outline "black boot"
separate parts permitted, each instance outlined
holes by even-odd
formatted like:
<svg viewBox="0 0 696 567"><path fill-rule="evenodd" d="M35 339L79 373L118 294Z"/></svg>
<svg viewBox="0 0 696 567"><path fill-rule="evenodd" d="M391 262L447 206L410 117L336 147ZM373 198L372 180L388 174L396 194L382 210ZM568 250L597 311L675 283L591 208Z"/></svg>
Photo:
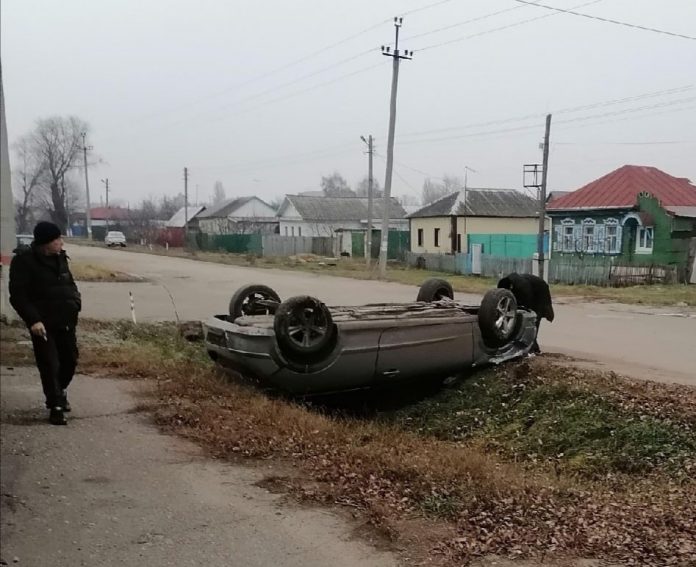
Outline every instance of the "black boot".
<svg viewBox="0 0 696 567"><path fill-rule="evenodd" d="M54 425L67 425L67 421L64 414L64 409L61 407L54 407L50 409L49 422Z"/></svg>

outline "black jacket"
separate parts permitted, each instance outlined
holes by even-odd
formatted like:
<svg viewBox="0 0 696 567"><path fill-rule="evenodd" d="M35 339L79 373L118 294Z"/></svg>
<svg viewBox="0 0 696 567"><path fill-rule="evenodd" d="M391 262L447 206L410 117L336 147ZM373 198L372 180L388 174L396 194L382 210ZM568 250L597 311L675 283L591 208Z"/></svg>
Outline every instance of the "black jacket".
<svg viewBox="0 0 696 567"><path fill-rule="evenodd" d="M32 245L29 249L21 251L11 260L9 280L10 303L28 326L32 326L35 322L43 322L47 329L74 329L77 323L78 314L81 308L81 297L69 268L67 256L64 251L57 255L50 256L42 254Z"/></svg>
<svg viewBox="0 0 696 567"><path fill-rule="evenodd" d="M543 317L551 322L554 318L554 313L550 291L548 284L540 277L529 274L522 274L512 273L498 281L498 288L503 288L511 290L517 301L518 305L525 307L534 311L538 317Z"/></svg>

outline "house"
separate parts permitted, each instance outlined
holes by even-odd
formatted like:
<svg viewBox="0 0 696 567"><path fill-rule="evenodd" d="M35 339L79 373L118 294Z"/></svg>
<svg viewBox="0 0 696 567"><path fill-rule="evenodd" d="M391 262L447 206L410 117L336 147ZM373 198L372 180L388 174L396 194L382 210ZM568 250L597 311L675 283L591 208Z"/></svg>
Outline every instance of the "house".
<svg viewBox="0 0 696 567"><path fill-rule="evenodd" d="M287 195L278 212L280 234L286 236L332 237L338 231L348 240L353 232L365 232L367 228L368 199L361 197L335 197L304 195ZM389 230L407 230L408 222L405 211L396 199L392 198L389 213ZM374 199L372 225L375 230L380 230L383 214L383 199Z"/></svg>
<svg viewBox="0 0 696 567"><path fill-rule="evenodd" d="M547 210L553 221L553 250L561 255L611 256L622 262L675 266L683 277L693 261L690 249L696 236L696 187L688 179L674 177L654 167L626 165L582 187L549 203Z"/></svg>
<svg viewBox="0 0 696 567"><path fill-rule="evenodd" d="M537 251L538 217L538 201L514 189L467 188L450 194L423 207L410 215L411 249L412 253L451 254L471 251L472 245L480 245L482 254L515 258L530 258Z"/></svg>
<svg viewBox="0 0 696 567"><path fill-rule="evenodd" d="M247 234L264 233L271 234L277 232L278 222L275 209L266 202L255 196L248 196L229 199L217 205L206 209L198 214L189 221L189 231L207 234Z"/></svg>
<svg viewBox="0 0 696 567"><path fill-rule="evenodd" d="M195 205L190 205L187 207L181 207L169 220L164 223L164 227L159 232L156 239L157 243L164 246L180 247L184 246L186 224L188 224L202 212L207 208L205 206Z"/></svg>

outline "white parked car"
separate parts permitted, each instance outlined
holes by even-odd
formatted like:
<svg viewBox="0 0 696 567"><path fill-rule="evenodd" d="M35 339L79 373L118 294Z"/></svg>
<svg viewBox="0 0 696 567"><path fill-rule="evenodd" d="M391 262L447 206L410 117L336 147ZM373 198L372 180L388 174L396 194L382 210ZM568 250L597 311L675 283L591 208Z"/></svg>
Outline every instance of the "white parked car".
<svg viewBox="0 0 696 567"><path fill-rule="evenodd" d="M109 231L105 238L105 244L109 247L119 246L122 247L126 247L126 240L125 236L122 232L118 231Z"/></svg>

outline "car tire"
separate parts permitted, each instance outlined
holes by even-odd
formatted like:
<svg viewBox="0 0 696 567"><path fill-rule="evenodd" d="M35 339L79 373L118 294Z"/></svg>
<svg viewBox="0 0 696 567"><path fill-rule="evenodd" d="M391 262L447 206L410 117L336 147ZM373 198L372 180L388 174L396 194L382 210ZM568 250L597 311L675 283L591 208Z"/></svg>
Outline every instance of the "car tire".
<svg viewBox="0 0 696 567"><path fill-rule="evenodd" d="M230 320L234 321L238 317L245 316L269 314L274 314L280 302L280 296L271 288L261 284L251 284L239 288L233 295L229 304L229 312ZM259 304L259 300L263 300L276 303L274 304Z"/></svg>
<svg viewBox="0 0 696 567"><path fill-rule="evenodd" d="M444 299L453 299L454 297L453 290L451 284L445 280L437 278L430 278L421 285L416 300L420 302L432 302Z"/></svg>
<svg viewBox="0 0 696 567"><path fill-rule="evenodd" d="M480 331L485 343L489 346L495 348L502 346L509 342L515 333L517 325L517 302L512 292L506 289L498 288L488 291L484 296L478 312L478 322Z"/></svg>
<svg viewBox="0 0 696 567"><path fill-rule="evenodd" d="M274 319L274 329L277 343L281 354L291 360L307 363L317 362L333 350L337 340L337 331L330 312L327 306L316 298L309 296L296 296L281 303L276 311Z"/></svg>

